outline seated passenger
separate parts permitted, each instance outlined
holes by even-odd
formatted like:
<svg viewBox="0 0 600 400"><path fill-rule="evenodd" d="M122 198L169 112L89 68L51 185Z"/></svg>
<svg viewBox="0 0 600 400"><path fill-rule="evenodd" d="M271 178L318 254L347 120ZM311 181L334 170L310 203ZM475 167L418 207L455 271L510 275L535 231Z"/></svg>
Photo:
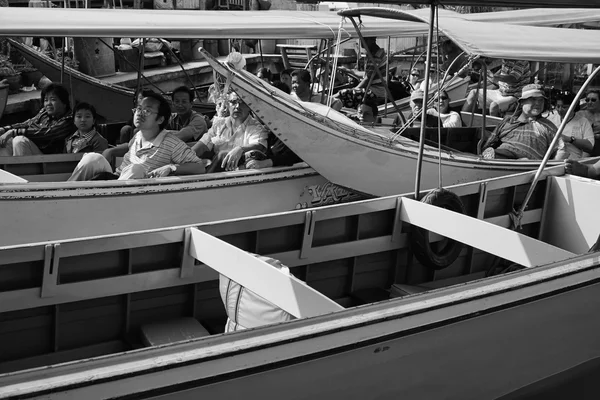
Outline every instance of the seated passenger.
<svg viewBox="0 0 600 400"><path fill-rule="evenodd" d="M185 143L175 136L164 129L171 114L169 103L159 94L152 93L144 98L140 106L135 110L134 123L139 130L133 138L121 164L114 173L109 163L102 155L94 153L86 153L75 169L68 181L95 180L115 180L138 179L160 177L171 175L188 175L204 173L205 169L201 161Z"/></svg>
<svg viewBox="0 0 600 400"><path fill-rule="evenodd" d="M292 74L292 96L301 101L327 104L327 95L317 94L311 94L311 77L309 72L305 70L295 70ZM340 100L332 98L331 108L337 111L341 110L342 104Z"/></svg>
<svg viewBox="0 0 600 400"><path fill-rule="evenodd" d="M548 106L545 96L540 85L531 84L524 87L519 102L518 108L512 116L508 116L497 126L485 145L484 144L483 158L510 159L520 159L541 160L550 147L557 129L555 125L547 119L541 116Z"/></svg>
<svg viewBox="0 0 600 400"><path fill-rule="evenodd" d="M246 154L245 158L246 162L245 165L246 169L258 169L270 167L285 166L291 166L296 163L302 162L302 159L299 157L280 140L272 133L269 133L268 140L268 149L266 154L259 151L251 151Z"/></svg>
<svg viewBox="0 0 600 400"><path fill-rule="evenodd" d="M423 116L421 112L422 108L423 108L424 92L420 90L416 90L411 93L410 100L410 106L412 111L408 118L410 120L416 115L420 116L414 120L411 125L413 127L420 127ZM438 117L425 113L425 123L426 127L432 127L437 128L438 126L442 126L441 122Z"/></svg>
<svg viewBox="0 0 600 400"><path fill-rule="evenodd" d="M0 129L0 155L7 156L21 156L63 153L66 137L72 134L76 129L74 125L69 100L69 93L63 86L52 83L42 91L42 102L44 106L35 117L21 123L6 126Z"/></svg>
<svg viewBox="0 0 600 400"><path fill-rule="evenodd" d="M528 61L510 60L502 60L502 67L494 76L498 83L499 89L486 90L486 108L489 108L490 115L495 116L499 116L507 111L512 104L517 102L522 90L524 86L528 84L530 79L530 66ZM478 105L481 109L483 101L483 90L474 89L470 91L464 104L462 110L470 112Z"/></svg>
<svg viewBox="0 0 600 400"><path fill-rule="evenodd" d="M134 125L133 120L134 116L133 114L131 118L126 125L121 128L119 140L117 144L122 144L126 143L128 144L130 140L134 137L138 130ZM150 93L155 93L151 90L144 90L136 95L136 107L139 107L143 98L147 96Z"/></svg>
<svg viewBox="0 0 600 400"><path fill-rule="evenodd" d="M175 89L172 94L172 101L173 107L176 112L172 114L166 129L184 142L196 141L200 139L208 130L206 121L203 115L193 110L192 108L194 97L194 91L185 86L182 86Z"/></svg>
<svg viewBox="0 0 600 400"><path fill-rule="evenodd" d="M357 118L361 124L372 124L377 123L380 121L378 117L378 108L376 102L372 99L366 99L357 107Z"/></svg>
<svg viewBox="0 0 600 400"><path fill-rule="evenodd" d="M206 158L211 151L213 152L212 162L208 172L232 171L237 169L239 165L244 163L244 154L252 150L257 150L265 153L267 148L267 141L268 131L250 115L250 109L235 92L228 95L229 112L230 116L216 120L211 128L192 148L199 157Z"/></svg>
<svg viewBox="0 0 600 400"><path fill-rule="evenodd" d="M420 72L418 69L414 68L410 71L410 74L408 78L408 83L410 86L411 92L418 89L419 87L420 76Z"/></svg>
<svg viewBox="0 0 600 400"><path fill-rule="evenodd" d="M450 100L447 92L442 90L440 97L440 111L437 110L438 104L438 100L434 101L434 108L430 108L427 110L427 114L435 117L439 117L442 121L442 126L445 128L462 127L462 120L460 114L450 109Z"/></svg>
<svg viewBox="0 0 600 400"><path fill-rule="evenodd" d="M564 159L577 159L589 157L593 149L595 140L592 127L588 120L579 112L579 101L575 106L574 113L570 115L564 128L561 136L562 140L555 159L561 160ZM574 99L572 94L559 96L556 100L555 111L547 118L551 121L558 127L564 119L569 108Z"/></svg>
<svg viewBox="0 0 600 400"><path fill-rule="evenodd" d="M268 68L262 67L257 71L256 76L260 79L270 84L272 83L272 76L271 72Z"/></svg>
<svg viewBox="0 0 600 400"><path fill-rule="evenodd" d="M85 153L90 152L101 153L108 148L108 141L95 130L95 123L97 116L95 108L91 105L87 103L80 103L75 106L73 113L74 115L74 123L78 130L66 139L65 144L65 153Z"/></svg>
<svg viewBox="0 0 600 400"><path fill-rule="evenodd" d="M286 84L290 89L291 91L292 83L292 77L291 77L294 70L292 69L286 69L280 73L280 81Z"/></svg>

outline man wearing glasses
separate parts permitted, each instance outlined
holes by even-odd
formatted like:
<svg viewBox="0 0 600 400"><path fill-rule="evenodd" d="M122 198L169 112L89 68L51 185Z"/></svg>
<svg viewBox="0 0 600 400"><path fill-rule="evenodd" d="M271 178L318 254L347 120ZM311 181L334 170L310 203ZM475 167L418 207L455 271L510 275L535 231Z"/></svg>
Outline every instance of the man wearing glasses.
<svg viewBox="0 0 600 400"><path fill-rule="evenodd" d="M186 175L201 174L206 171L201 161L191 149L181 140L164 129L168 123L171 112L169 104L161 95L154 93L149 93L137 108L133 109L134 115L134 124L139 130L130 143L129 150L125 155L122 164L113 172L108 162L103 156L96 153L86 153L75 169L68 181L95 180L119 180L153 178L171 175Z"/></svg>
<svg viewBox="0 0 600 400"><path fill-rule="evenodd" d="M596 90L591 90L587 95L585 100L586 102L586 108L579 113L583 116L589 121L592 126L596 141L600 140L600 91Z"/></svg>
<svg viewBox="0 0 600 400"><path fill-rule="evenodd" d="M211 151L213 152L212 162L208 172L235 171L241 163L245 162L244 156L247 152L255 150L266 154L268 131L250 115L250 109L236 93L231 93L228 98L229 112L229 117L217 119L209 130L192 148L199 157L206 158Z"/></svg>

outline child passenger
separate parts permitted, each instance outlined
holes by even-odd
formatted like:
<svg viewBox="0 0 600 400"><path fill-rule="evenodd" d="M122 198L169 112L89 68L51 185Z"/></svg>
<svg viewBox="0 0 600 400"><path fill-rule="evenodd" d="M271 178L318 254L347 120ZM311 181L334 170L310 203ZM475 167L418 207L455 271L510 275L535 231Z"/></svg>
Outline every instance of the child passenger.
<svg viewBox="0 0 600 400"><path fill-rule="evenodd" d="M108 141L98 133L95 128L95 124L97 115L95 109L91 104L85 103L79 103L75 108L73 113L74 123L78 130L65 140L65 153L83 153L92 152L101 153L108 148Z"/></svg>

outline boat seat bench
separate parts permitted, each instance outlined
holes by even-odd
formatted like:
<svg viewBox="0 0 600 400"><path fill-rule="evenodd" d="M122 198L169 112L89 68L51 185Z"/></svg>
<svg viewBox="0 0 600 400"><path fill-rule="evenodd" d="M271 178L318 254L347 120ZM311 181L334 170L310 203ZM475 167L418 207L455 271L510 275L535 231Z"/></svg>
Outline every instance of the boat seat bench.
<svg viewBox="0 0 600 400"><path fill-rule="evenodd" d="M477 147L480 137L480 129L476 127L460 127L456 128L441 128L441 137L442 145L452 149L473 154L477 154ZM401 135L405 137L419 142L420 134L420 128L407 128ZM427 128L425 131L425 139L434 143L437 145L438 141L438 133L437 128Z"/></svg>
<svg viewBox="0 0 600 400"><path fill-rule="evenodd" d="M185 317L144 325L140 329L143 343L148 346L155 346L209 336L211 335L208 331L197 319L190 317Z"/></svg>

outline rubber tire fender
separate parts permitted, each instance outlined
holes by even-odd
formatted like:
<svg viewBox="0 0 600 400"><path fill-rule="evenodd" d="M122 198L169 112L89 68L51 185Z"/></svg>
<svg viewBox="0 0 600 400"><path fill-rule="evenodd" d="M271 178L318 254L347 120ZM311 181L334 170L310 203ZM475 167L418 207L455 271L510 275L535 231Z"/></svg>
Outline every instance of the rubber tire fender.
<svg viewBox="0 0 600 400"><path fill-rule="evenodd" d="M410 235L410 241L412 250L415 257L422 265L437 270L443 269L451 265L458 257L464 246L462 243L451 239L444 239L448 242L440 249L433 249L429 239L429 231L425 229L413 226ZM464 207L462 202L458 196L449 190L443 189L436 189L431 191L421 199L422 202L463 214L464 214Z"/></svg>

